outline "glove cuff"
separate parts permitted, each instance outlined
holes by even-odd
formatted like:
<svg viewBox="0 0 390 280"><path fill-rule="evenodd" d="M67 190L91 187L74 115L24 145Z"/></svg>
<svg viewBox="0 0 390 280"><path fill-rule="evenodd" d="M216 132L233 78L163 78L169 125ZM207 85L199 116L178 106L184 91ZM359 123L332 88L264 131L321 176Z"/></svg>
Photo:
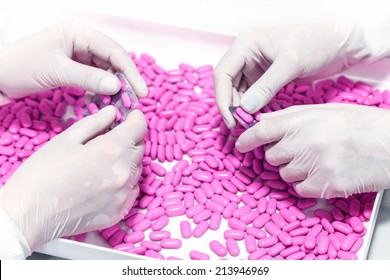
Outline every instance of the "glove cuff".
<svg viewBox="0 0 390 280"><path fill-rule="evenodd" d="M29 245L27 241L23 235L15 224L9 217L1 207L0 208L0 259L24 259L32 253Z"/></svg>

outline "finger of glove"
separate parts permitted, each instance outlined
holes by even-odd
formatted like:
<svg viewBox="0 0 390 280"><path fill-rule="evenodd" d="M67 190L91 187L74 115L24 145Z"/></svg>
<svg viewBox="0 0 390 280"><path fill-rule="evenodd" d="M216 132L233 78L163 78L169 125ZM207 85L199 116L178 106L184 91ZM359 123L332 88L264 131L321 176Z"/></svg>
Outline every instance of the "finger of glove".
<svg viewBox="0 0 390 280"><path fill-rule="evenodd" d="M116 69L124 74L132 86L136 94L140 97L145 97L147 93L147 87L136 66L124 48L118 43L111 38L87 26L84 26L84 32L75 33L74 44L75 51L89 51L89 52L112 65Z"/></svg>
<svg viewBox="0 0 390 280"><path fill-rule="evenodd" d="M296 67L291 66L291 63L286 61L281 58L277 58L272 64L269 68L244 94L241 100L241 105L243 109L250 113L254 113L262 108L270 102L270 101L281 88L296 77L298 73L297 72Z"/></svg>
<svg viewBox="0 0 390 280"><path fill-rule="evenodd" d="M70 142L84 144L102 133L107 130L115 119L116 115L116 111L113 106L107 106L95 114L90 115L82 119L75 123L61 134L57 136Z"/></svg>
<svg viewBox="0 0 390 280"><path fill-rule="evenodd" d="M232 47L225 54L220 61L215 69L214 74L215 93L217 105L227 126L230 128L234 127L235 121L229 110L229 105L230 107L232 103L233 87L233 82L238 74L239 75L245 65L245 61L238 48Z"/></svg>

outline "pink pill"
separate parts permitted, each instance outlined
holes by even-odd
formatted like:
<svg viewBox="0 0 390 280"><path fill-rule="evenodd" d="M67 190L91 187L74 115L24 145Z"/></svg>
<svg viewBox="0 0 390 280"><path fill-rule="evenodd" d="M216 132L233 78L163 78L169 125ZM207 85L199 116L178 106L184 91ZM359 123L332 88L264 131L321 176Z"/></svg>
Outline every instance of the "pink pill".
<svg viewBox="0 0 390 280"><path fill-rule="evenodd" d="M254 236L252 235L247 235L245 238L245 246L248 253L250 253L254 252L257 248L256 240Z"/></svg>
<svg viewBox="0 0 390 280"><path fill-rule="evenodd" d="M106 240L110 239L113 234L119 230L120 230L120 226L117 224L116 224L112 226L103 230L101 233L101 236Z"/></svg>
<svg viewBox="0 0 390 280"><path fill-rule="evenodd" d="M284 219L285 221L289 223L293 222L297 220L297 218L291 211L286 208L282 208L279 212L280 212L280 214Z"/></svg>
<svg viewBox="0 0 390 280"><path fill-rule="evenodd" d="M258 243L258 247L261 248L266 248L270 247L274 245L279 241L277 237L275 236L271 236L259 240Z"/></svg>
<svg viewBox="0 0 390 280"><path fill-rule="evenodd" d="M266 212L269 214L271 214L275 213L276 209L277 202L276 199L271 199L269 200L268 200Z"/></svg>
<svg viewBox="0 0 390 280"><path fill-rule="evenodd" d="M266 212L268 202L266 198L265 197L261 197L258 202L257 210L259 213L263 213Z"/></svg>
<svg viewBox="0 0 390 280"><path fill-rule="evenodd" d="M130 243L121 243L123 244L119 244L115 246L114 247L113 249L126 252L131 249L134 249L135 248L134 244Z"/></svg>
<svg viewBox="0 0 390 280"><path fill-rule="evenodd" d="M271 235L273 236L277 236L281 231L281 229L274 224L274 223L270 221L271 222L267 222L264 227L267 232Z"/></svg>
<svg viewBox="0 0 390 280"><path fill-rule="evenodd" d="M253 221L253 226L258 228L262 228L266 223L270 221L271 217L268 213L264 213L262 214L257 218Z"/></svg>
<svg viewBox="0 0 390 280"><path fill-rule="evenodd" d="M166 231L154 231L149 234L149 236L150 240L155 241L159 241L165 239L169 239L171 236L170 232Z"/></svg>
<svg viewBox="0 0 390 280"><path fill-rule="evenodd" d="M358 216L360 212L361 203L358 199L355 199L351 200L349 207L349 215L353 217L356 216Z"/></svg>
<svg viewBox="0 0 390 280"><path fill-rule="evenodd" d="M230 203L230 200L227 198L216 194L211 196L211 201L215 202L225 207L226 206Z"/></svg>
<svg viewBox="0 0 390 280"><path fill-rule="evenodd" d="M316 217L312 217L302 221L301 224L301 226L306 227L311 227L319 223L320 223L320 218Z"/></svg>
<svg viewBox="0 0 390 280"><path fill-rule="evenodd" d="M199 166L198 163L192 163L192 164L182 170L182 175L184 176L188 176L192 174Z"/></svg>
<svg viewBox="0 0 390 280"><path fill-rule="evenodd" d="M307 234L309 231L309 229L305 227L300 227L302 228L298 228L293 230L289 232L290 236L295 237L295 236L299 236Z"/></svg>
<svg viewBox="0 0 390 280"><path fill-rule="evenodd" d="M212 201L208 201L205 203L205 207L210 210L210 211L215 212L222 214L224 209L225 208L221 205Z"/></svg>
<svg viewBox="0 0 390 280"><path fill-rule="evenodd" d="M210 210L206 209L204 210L203 210L198 213L196 213L193 217L193 219L194 223L198 224L199 223L203 221L204 221L208 220L211 216L212 212Z"/></svg>
<svg viewBox="0 0 390 280"><path fill-rule="evenodd" d="M212 213L210 218L209 225L209 226L211 230L215 230L219 229L221 223L222 217L220 213L215 212L213 213Z"/></svg>
<svg viewBox="0 0 390 280"><path fill-rule="evenodd" d="M168 217L172 217L184 215L186 212L186 207L183 205L171 205L166 208L166 214Z"/></svg>
<svg viewBox="0 0 390 280"><path fill-rule="evenodd" d="M245 235L245 232L241 230L225 230L224 233L224 238L227 239L243 240Z"/></svg>
<svg viewBox="0 0 390 280"><path fill-rule="evenodd" d="M233 212L233 217L238 218L242 216L244 214L252 210L251 209L249 206L245 205L243 205L243 206L239 208Z"/></svg>
<svg viewBox="0 0 390 280"><path fill-rule="evenodd" d="M301 252L297 252L286 257L286 260L299 260L303 259L306 255L304 252L300 251Z"/></svg>
<svg viewBox="0 0 390 280"><path fill-rule="evenodd" d="M145 247L146 249L151 250L158 252L161 251L161 245L155 242L151 241L143 240L145 241L141 241L141 246Z"/></svg>
<svg viewBox="0 0 390 280"><path fill-rule="evenodd" d="M347 234L352 233L353 231L353 229L348 224L338 221L334 221L331 223L334 229L342 233Z"/></svg>
<svg viewBox="0 0 390 280"><path fill-rule="evenodd" d="M154 221L151 226L151 229L157 231L155 230L160 230L166 226L169 222L169 218L165 215L161 216Z"/></svg>
<svg viewBox="0 0 390 280"><path fill-rule="evenodd" d="M267 250L263 248L261 248L253 252L248 256L248 260L255 260L259 259L267 254Z"/></svg>
<svg viewBox="0 0 390 280"><path fill-rule="evenodd" d="M278 239L284 244L282 245L288 246L292 245L293 241L291 236L286 232L282 231L280 231L277 235Z"/></svg>
<svg viewBox="0 0 390 280"><path fill-rule="evenodd" d="M268 249L268 255L272 256L270 257L275 257L277 255L283 250L287 247L285 245L281 243L278 243L274 245Z"/></svg>
<svg viewBox="0 0 390 280"><path fill-rule="evenodd" d="M252 223L259 215L260 214L256 211L249 211L245 213L240 216L240 220L245 223L248 224Z"/></svg>
<svg viewBox="0 0 390 280"><path fill-rule="evenodd" d="M239 203L241 200L241 198L235 194L234 193L226 192L226 191L221 194L222 197L229 200L230 202L234 202ZM245 208L248 209L249 209L247 205Z"/></svg>
<svg viewBox="0 0 390 280"><path fill-rule="evenodd" d="M331 244L337 251L340 250L341 243L337 236L334 234L329 234L329 239Z"/></svg>
<svg viewBox="0 0 390 280"><path fill-rule="evenodd" d="M196 189L194 192L194 196L196 200L199 204L204 204L206 203L208 199L206 195L205 194L202 189Z"/></svg>
<svg viewBox="0 0 390 280"><path fill-rule="evenodd" d="M364 229L363 223L361 221L358 217L351 217L349 221L349 223L351 226L354 232L359 233L361 233Z"/></svg>
<svg viewBox="0 0 390 280"><path fill-rule="evenodd" d="M318 254L326 254L328 251L329 246L330 242L328 236L324 236L320 238L318 242L317 249Z"/></svg>
<svg viewBox="0 0 390 280"><path fill-rule="evenodd" d="M297 207L301 209L307 209L312 207L316 205L317 204L317 200L316 199L308 198L306 199L301 200L297 203Z"/></svg>
<svg viewBox="0 0 390 280"><path fill-rule="evenodd" d="M350 249L349 251L353 253L355 253L362 247L364 242L363 238L359 237L357 237L356 241Z"/></svg>
<svg viewBox="0 0 390 280"><path fill-rule="evenodd" d="M321 219L321 224L326 231L328 231L328 233L334 233L334 229L332 225L331 224L328 219L324 218Z"/></svg>
<svg viewBox="0 0 390 280"><path fill-rule="evenodd" d="M238 256L240 254L240 250L237 243L235 239L229 238L226 241L226 247L228 251L231 256Z"/></svg>
<svg viewBox="0 0 390 280"><path fill-rule="evenodd" d="M162 207L158 207L147 211L145 214L145 218L149 219L153 221L159 218L165 214L165 209Z"/></svg>
<svg viewBox="0 0 390 280"><path fill-rule="evenodd" d="M133 231L145 231L151 227L151 220L147 219L144 219L142 220L137 223L132 227Z"/></svg>
<svg viewBox="0 0 390 280"><path fill-rule="evenodd" d="M213 173L214 178L220 180L231 180L233 176L231 172L227 171L218 171Z"/></svg>
<svg viewBox="0 0 390 280"><path fill-rule="evenodd" d="M198 238L204 235L205 233L209 228L209 223L206 221L202 221L198 223L198 224L194 229L192 233L193 237Z"/></svg>
<svg viewBox="0 0 390 280"><path fill-rule="evenodd" d="M340 249L345 251L349 251L356 241L357 239L357 235L353 233L349 233L351 234L347 234L346 238L342 241L340 245Z"/></svg>
<svg viewBox="0 0 390 280"><path fill-rule="evenodd" d="M277 225L280 229L287 225L287 223L283 217L281 217L283 216L277 213L275 213L271 215L271 219L275 225Z"/></svg>
<svg viewBox="0 0 390 280"><path fill-rule="evenodd" d="M0 175L5 175L10 171L12 167L12 163L8 162L5 162L1 165L0 170Z"/></svg>
<svg viewBox="0 0 390 280"><path fill-rule="evenodd" d="M349 207L350 207L348 202L345 200L339 199L335 202L335 206L336 206L340 209L345 213L349 213Z"/></svg>
<svg viewBox="0 0 390 280"><path fill-rule="evenodd" d="M338 251L337 255L339 259L346 260L357 260L358 258L356 254L351 252L348 252L340 250L341 251Z"/></svg>
<svg viewBox="0 0 390 280"><path fill-rule="evenodd" d="M264 230L254 227L247 227L246 232L248 235L252 235L256 238L258 239L265 238L266 236L266 232Z"/></svg>
<svg viewBox="0 0 390 280"><path fill-rule="evenodd" d="M238 208L238 204L234 202L232 202L228 204L225 208L223 212L223 217L226 219L228 219L232 217L233 216L233 212Z"/></svg>
<svg viewBox="0 0 390 280"><path fill-rule="evenodd" d="M194 215L204 210L205 208L206 207L202 204L197 204L187 210L186 211L186 216L189 218L193 218Z"/></svg>
<svg viewBox="0 0 390 280"><path fill-rule="evenodd" d="M122 243L124 236L125 238L126 232L123 230L119 230L115 232L108 241L109 244L113 247L114 247L119 244Z"/></svg>
<svg viewBox="0 0 390 280"><path fill-rule="evenodd" d="M180 239L166 238L167 239L163 239L159 242L161 243L161 247L165 249L177 249L181 247L182 245L182 241Z"/></svg>
<svg viewBox="0 0 390 280"><path fill-rule="evenodd" d="M188 208L189 208L193 206L194 206L194 197L193 193L185 193L183 202L185 207Z"/></svg>
<svg viewBox="0 0 390 280"><path fill-rule="evenodd" d="M371 216L372 213L373 205L372 203L365 203L363 207L363 216L367 219L369 220Z"/></svg>
<svg viewBox="0 0 390 280"><path fill-rule="evenodd" d="M0 146L0 155L11 156L15 154L15 150L11 147L4 146Z"/></svg>
<svg viewBox="0 0 390 280"><path fill-rule="evenodd" d="M207 198L211 198L214 194L214 190L211 185L212 184L207 183L203 183L202 185L201 183L201 189L207 197Z"/></svg>
<svg viewBox="0 0 390 280"><path fill-rule="evenodd" d="M256 207L258 203L250 194L246 193L245 193L241 195L241 198L242 202L252 208L255 208Z"/></svg>
<svg viewBox="0 0 390 280"><path fill-rule="evenodd" d="M221 257L225 257L227 254L227 249L219 242L215 240L212 240L209 245L211 250L218 256Z"/></svg>
<svg viewBox="0 0 390 280"><path fill-rule="evenodd" d="M192 250L189 255L192 260L209 260L210 258L210 256L204 253L194 250Z"/></svg>
<svg viewBox="0 0 390 280"><path fill-rule="evenodd" d="M150 165L150 167L153 173L155 173L157 175L162 177L163 176L166 174L166 169L164 167L157 163L152 162Z"/></svg>
<svg viewBox="0 0 390 280"><path fill-rule="evenodd" d="M188 166L189 164L187 160L182 160L180 161L172 168L173 172L179 172L177 171L182 170Z"/></svg>
<svg viewBox="0 0 390 280"><path fill-rule="evenodd" d="M335 206L332 210L332 214L333 218L337 221L341 221L344 220L344 215L340 209L336 207Z"/></svg>
<svg viewBox="0 0 390 280"><path fill-rule="evenodd" d="M243 222L238 219L234 218L230 218L228 221L228 226L232 229L240 230L245 231L247 227L247 224Z"/></svg>
<svg viewBox="0 0 390 280"><path fill-rule="evenodd" d="M306 219L306 214L303 213L298 207L294 206L290 206L288 209L296 216L298 220L302 220Z"/></svg>
<svg viewBox="0 0 390 280"><path fill-rule="evenodd" d="M193 171L192 176L195 179L204 182L211 182L213 180L213 176L210 172L202 171Z"/></svg>
<svg viewBox="0 0 390 280"><path fill-rule="evenodd" d="M295 253L300 251L300 247L296 245L294 245L292 246L287 248L281 251L280 254L281 256L286 258L287 257Z"/></svg>
<svg viewBox="0 0 390 280"><path fill-rule="evenodd" d="M144 240L145 236L143 231L140 231L136 232L128 233L128 234L124 236L124 241L127 243L137 243L143 240Z"/></svg>

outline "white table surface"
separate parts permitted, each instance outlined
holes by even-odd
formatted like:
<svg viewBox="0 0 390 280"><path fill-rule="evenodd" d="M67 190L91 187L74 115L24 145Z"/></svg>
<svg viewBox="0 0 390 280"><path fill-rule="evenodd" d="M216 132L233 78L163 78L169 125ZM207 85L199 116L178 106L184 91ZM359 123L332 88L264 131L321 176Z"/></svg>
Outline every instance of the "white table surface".
<svg viewBox="0 0 390 280"><path fill-rule="evenodd" d="M340 5L347 5L353 1L338 1L334 0L324 1L300 0L290 1L276 0L272 1L264 0L217 0L213 1L207 0L190 1L186 0L148 0L136 1L130 0L90 1L78 0L56 1L41 0L37 1L14 1L0 0L0 41L16 38L23 33L28 34L33 30L38 30L60 20L50 11L59 7L74 8L99 14L116 16L176 26L195 28L203 30L213 30L233 34L246 27L255 26L268 26L284 24L305 23L312 22L324 17L339 9ZM372 238L368 259L383 259L390 260L390 191L385 191ZM33 14L40 14L45 13L45 17L36 16L34 21L30 21L26 18L20 18L15 28L20 34L11 34L3 28L10 19L21 7L28 10ZM39 254L34 254L28 259L57 259L56 257Z"/></svg>

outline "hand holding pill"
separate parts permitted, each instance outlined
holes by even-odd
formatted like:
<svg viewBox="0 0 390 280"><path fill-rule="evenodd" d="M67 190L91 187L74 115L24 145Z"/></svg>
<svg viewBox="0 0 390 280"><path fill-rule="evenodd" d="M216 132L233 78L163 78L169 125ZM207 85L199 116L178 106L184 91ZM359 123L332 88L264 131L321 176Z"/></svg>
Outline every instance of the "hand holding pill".
<svg viewBox="0 0 390 280"><path fill-rule="evenodd" d="M390 185L390 179L388 171L390 164L390 156L387 148L390 144L390 134L386 128L390 122L390 115L388 111L366 106L346 104L324 104L320 105L306 105L290 107L280 111L269 113L263 113L261 122L245 131L239 138L236 144L237 149L241 152L246 152L266 144L265 157L271 165L280 166L280 175L284 181L294 183L295 190L301 195L307 197L346 197L352 194L377 191L386 188Z"/></svg>
<svg viewBox="0 0 390 280"><path fill-rule="evenodd" d="M214 76L216 101L225 122L229 128L233 128L236 122L228 107L240 105L246 112L253 114L268 104L281 88L292 81L299 82L306 82L336 73L345 68L363 61L371 62L379 59L390 52L390 46L383 46L381 40L371 40L377 45L371 45L365 38L367 30L363 30L360 20L346 15L342 17L333 17L318 23L305 25L277 27L251 28L239 34L234 43L221 59L215 70ZM376 33L375 28L372 33Z"/></svg>
<svg viewBox="0 0 390 280"><path fill-rule="evenodd" d="M138 96L143 97L147 94L147 88L134 63L124 49L114 40L79 21L66 21L24 38L0 46L0 93L0 105L8 103L10 99L18 98L49 89L65 86L71 86L81 88L97 94L116 94L120 87L119 81L112 72L121 71L129 81Z"/></svg>
<svg viewBox="0 0 390 280"><path fill-rule="evenodd" d="M140 111L136 110L129 114L126 120L107 133L103 134L115 119L116 112L112 106L108 106L97 113L81 120L54 138L25 161L12 176L1 190L0 201L2 208L15 223L25 237L32 251L36 249L41 245L48 241L58 237L72 235L111 226L124 217L131 208L139 192L137 182L141 172L141 161L144 151L143 140L146 129L145 119ZM27 216L26 211L35 214Z"/></svg>

